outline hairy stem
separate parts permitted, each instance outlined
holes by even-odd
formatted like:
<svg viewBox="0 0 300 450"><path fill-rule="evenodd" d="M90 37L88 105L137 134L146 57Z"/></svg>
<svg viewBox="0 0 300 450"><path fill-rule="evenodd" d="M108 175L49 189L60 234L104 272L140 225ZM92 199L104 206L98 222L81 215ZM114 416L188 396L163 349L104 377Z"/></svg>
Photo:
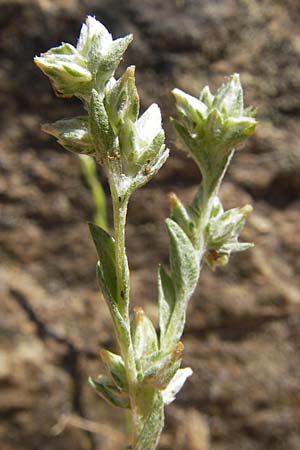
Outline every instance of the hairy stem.
<svg viewBox="0 0 300 450"><path fill-rule="evenodd" d="M137 375L134 351L130 331L129 303L130 289L130 283L129 270L126 252L125 237L125 230L128 201L127 197L122 199L117 193L112 182L111 189L113 205L113 210L115 238L115 254L116 264L117 286L119 305L120 312L128 330L129 340L128 345L122 345L124 340L119 340L123 359L125 363L131 406L131 436L132 442L136 441L138 424L138 417L136 400L137 390Z"/></svg>
<svg viewBox="0 0 300 450"><path fill-rule="evenodd" d="M122 198L113 196L113 208L115 239L115 255L116 261L117 283L117 289L120 313L129 326L129 293L130 289L129 270L126 253L125 240L125 229L127 210L128 200L119 201Z"/></svg>
<svg viewBox="0 0 300 450"><path fill-rule="evenodd" d="M128 201L127 197L120 197L112 181L111 184L111 189L113 204L114 230L117 286L119 309L128 330L128 335L127 344L124 345L125 340L116 332L120 347L121 353L125 363L130 401L131 425L131 448L134 450L155 450L161 432L163 421L163 404L157 403L155 389L151 388L146 389L141 387L139 383L132 340L131 336L129 310L130 284L128 261L127 262L125 239L125 230ZM145 427L148 421L153 421L152 432L150 436L145 433Z"/></svg>

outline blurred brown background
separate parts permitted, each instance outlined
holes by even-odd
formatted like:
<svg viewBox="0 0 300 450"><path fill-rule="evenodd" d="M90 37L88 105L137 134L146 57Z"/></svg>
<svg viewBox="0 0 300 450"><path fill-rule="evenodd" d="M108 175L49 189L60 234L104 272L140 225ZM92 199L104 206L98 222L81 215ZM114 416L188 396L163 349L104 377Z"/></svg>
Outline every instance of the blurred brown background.
<svg viewBox="0 0 300 450"><path fill-rule="evenodd" d="M255 135L235 158L222 188L222 197L227 207L253 203L254 211L244 232L244 238L256 241L255 249L233 257L228 266L212 274L207 267L203 271L200 285L190 306L185 336L185 363L195 370L174 404L167 408L165 430L159 450L300 450L300 133L299 123L300 101L300 2L295 0L0 0L0 198L1 256L0 279L1 312L0 319L0 449L6 450L120 450L124 445L122 416L95 396L87 384L87 376L102 371L97 352L100 346L114 349L110 318L96 286L94 267L97 258L85 224L92 216L92 199L82 177L78 160L40 131L40 123L79 114L80 102L55 98L47 79L33 66L32 57L63 41L75 43L82 22L88 13L94 15L106 25L115 37L133 31L135 40L126 54L125 65L137 64L137 82L144 109L154 100L161 106L172 156L156 178L133 197L129 213L127 233L134 303L143 305L150 316L156 318L156 268L159 261L167 262L167 238L163 220L168 214L167 192L173 191L188 202L200 177L192 162L175 149L181 147L168 123L168 116L175 112L170 90L176 86L195 94L208 82L214 90L230 73L239 72L246 92L246 101L259 107L259 126Z"/></svg>

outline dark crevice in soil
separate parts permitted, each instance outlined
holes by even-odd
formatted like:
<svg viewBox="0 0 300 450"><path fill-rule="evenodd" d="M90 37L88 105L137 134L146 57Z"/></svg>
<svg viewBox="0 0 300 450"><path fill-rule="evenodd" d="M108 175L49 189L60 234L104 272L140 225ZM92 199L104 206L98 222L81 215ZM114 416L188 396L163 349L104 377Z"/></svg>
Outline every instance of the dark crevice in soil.
<svg viewBox="0 0 300 450"><path fill-rule="evenodd" d="M80 367L80 358L82 354L89 357L96 357L97 355L92 352L86 351L82 351L75 347L74 344L63 337L58 335L49 329L47 325L38 317L25 295L17 289L11 288L10 293L17 303L25 313L30 321L34 323L36 327L36 335L45 343L49 338L64 346L66 350L61 362L62 368L68 373L72 380L72 399L71 399L73 411L75 413L81 417L85 417L84 409L81 401L82 395L82 385L83 387L82 373ZM85 431L89 439L91 450L96 450L96 441L93 434L89 431Z"/></svg>

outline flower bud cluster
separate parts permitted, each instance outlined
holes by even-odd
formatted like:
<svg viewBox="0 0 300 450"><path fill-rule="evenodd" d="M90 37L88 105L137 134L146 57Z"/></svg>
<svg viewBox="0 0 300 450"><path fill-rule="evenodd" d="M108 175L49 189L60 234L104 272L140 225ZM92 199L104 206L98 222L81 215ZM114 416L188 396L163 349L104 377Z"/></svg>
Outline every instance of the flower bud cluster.
<svg viewBox="0 0 300 450"><path fill-rule="evenodd" d="M170 351L164 351L160 349L159 342L156 331L151 321L146 315L141 307L135 307L134 314L131 325L131 333L136 363L138 379L141 390L143 385L145 389L151 392L159 391L162 395L164 404L168 404L175 400L176 395L182 387L187 378L193 374L191 368L180 369L182 355L184 347L182 342L178 342ZM120 408L130 408L130 403L129 392L124 361L121 356L115 354L107 350L101 349L100 355L106 369L107 375L101 375L95 380L91 378L89 380L90 384L99 395L109 403Z"/></svg>
<svg viewBox="0 0 300 450"><path fill-rule="evenodd" d="M119 39L113 40L111 35L105 27L93 17L89 16L86 21L82 26L79 38L76 47L67 43L62 43L60 46L52 48L48 51L40 56L35 58L35 63L49 78L57 95L65 97L76 96L86 101L89 97L93 88L99 91L102 91L107 82L113 75L120 62L125 51L132 40L132 34Z"/></svg>
<svg viewBox="0 0 300 450"><path fill-rule="evenodd" d="M162 128L160 108L155 104L151 105L139 119L139 98L135 83L135 67L129 66L118 81L114 78L114 74L128 45L132 39L132 35L113 40L111 35L101 23L92 17L88 17L85 24L83 24L77 46L64 43L35 58L36 64L50 79L56 93L64 97L75 96L82 100L88 115L58 121L54 123L44 125L43 130L57 138L58 142L67 149L76 153L94 156L104 167L119 196L129 194L138 187L144 184L157 172L167 159L169 153L164 144L165 136Z"/></svg>
<svg viewBox="0 0 300 450"><path fill-rule="evenodd" d="M256 121L253 116L255 112L252 108L244 109L243 92L238 74L233 74L227 83L221 86L214 96L207 85L203 90L198 99L178 89L173 90L177 105L178 120L174 120L175 128L183 140L189 152L200 168L206 189L210 193L215 189L225 169L234 148L254 132L256 125Z"/></svg>
<svg viewBox="0 0 300 450"><path fill-rule="evenodd" d="M218 197L214 197L214 203L209 220L205 230L206 246L205 260L210 267L214 270L217 266L221 266L227 264L229 257L232 252L238 252L246 250L253 247L253 243L247 242L240 242L238 241L240 233L245 224L247 215L252 211L252 205L247 205L240 208L235 208L225 211Z"/></svg>

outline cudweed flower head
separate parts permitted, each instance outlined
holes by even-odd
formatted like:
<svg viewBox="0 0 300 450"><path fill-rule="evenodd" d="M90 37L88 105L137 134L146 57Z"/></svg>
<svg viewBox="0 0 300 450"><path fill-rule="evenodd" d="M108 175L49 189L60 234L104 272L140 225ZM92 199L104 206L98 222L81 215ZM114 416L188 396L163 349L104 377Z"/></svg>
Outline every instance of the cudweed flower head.
<svg viewBox="0 0 300 450"><path fill-rule="evenodd" d="M164 143L165 138L161 120L161 114L158 106L153 103L139 119L139 98L135 83L135 66L129 66L119 80L114 79L114 73L127 47L132 39L132 35L113 40L111 35L101 23L89 16L82 28L76 48L70 44L62 44L35 58L35 62L50 79L56 92L64 96L78 96L83 102L88 115L69 119L60 120L52 124L44 124L43 130L57 138L58 142L68 150L76 153L91 155L104 167L118 197L128 196L138 187L149 181L165 162L169 153Z"/></svg>
<svg viewBox="0 0 300 450"><path fill-rule="evenodd" d="M252 205L247 205L241 208L234 208L225 212L219 199L216 196L214 200L215 203L212 209L208 224L206 228L206 245L207 249L205 255L205 260L212 269L226 264L231 253L243 251L253 247L253 243L243 242L238 241L240 233L245 224L247 215L252 211Z"/></svg>
<svg viewBox="0 0 300 450"><path fill-rule="evenodd" d="M140 103L135 81L135 67L129 66L118 80L114 74L131 39L131 35L114 40L106 28L93 17L88 17L82 27L76 47L65 43L35 58L36 64L49 78L57 95L78 97L83 103L85 115L61 120L43 126L43 130L56 138L64 148L80 155L90 155L102 166L107 176L112 197L114 228L113 236L105 229L93 223L89 224L98 257L96 272L99 285L110 312L120 355L102 348L100 354L106 373L88 380L96 393L111 405L130 411L132 422L129 450L155 450L164 424L164 406L172 402L192 372L190 368L180 368L184 349L181 339L184 328L187 305L196 287L203 261L213 269L228 262L230 254L249 248L252 244L239 242L239 234L251 209L250 205L225 211L218 197L218 189L235 147L253 133L256 123L251 109L244 109L242 88L237 73L213 95L206 86L198 99L178 89L173 91L177 103L178 119L174 121L175 127L201 171L203 180L191 204L185 206L174 193L170 195L171 214L166 223L170 244L169 267L160 266L158 272L159 332L141 307L136 307L130 315L130 280L125 241L125 227L128 201L132 192L150 180L166 161L170 151L165 147L165 136L159 107L154 103L139 117Z"/></svg>
<svg viewBox="0 0 300 450"><path fill-rule="evenodd" d="M50 78L55 92L58 96L69 97L75 95L79 97L83 97L87 94L92 77L92 74L88 68L88 63L86 58L79 54L75 47L65 43L60 46L52 49L38 57L35 58L35 62L42 71Z"/></svg>
<svg viewBox="0 0 300 450"><path fill-rule="evenodd" d="M235 147L243 142L255 131L256 121L253 116L254 110L250 108L244 109L242 88L238 74L234 74L227 83L220 87L214 96L207 85L203 90L198 98L193 97L178 89L173 90L177 105L178 119L174 123L176 129L186 145L188 151L195 160L201 171L206 189L210 193L214 190L221 179L224 171Z"/></svg>
<svg viewBox="0 0 300 450"><path fill-rule="evenodd" d="M106 109L111 119L112 126L115 134L118 135L125 121L128 120L135 122L138 118L140 106L139 102L139 98L135 83L135 66L131 66L126 69L124 73L118 81L111 77L111 79L106 87L104 100Z"/></svg>
<svg viewBox="0 0 300 450"><path fill-rule="evenodd" d="M132 40L132 35L130 35L114 40L106 28L98 21L94 18L89 16L83 25L80 34L76 47L70 44L63 43L62 45L53 48L39 57L35 57L35 62L38 66L49 78L57 95L65 97L75 96L85 101L89 98L92 88L95 88L98 92L102 92L107 82L113 75L121 60L125 51Z"/></svg>

